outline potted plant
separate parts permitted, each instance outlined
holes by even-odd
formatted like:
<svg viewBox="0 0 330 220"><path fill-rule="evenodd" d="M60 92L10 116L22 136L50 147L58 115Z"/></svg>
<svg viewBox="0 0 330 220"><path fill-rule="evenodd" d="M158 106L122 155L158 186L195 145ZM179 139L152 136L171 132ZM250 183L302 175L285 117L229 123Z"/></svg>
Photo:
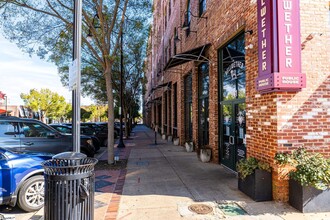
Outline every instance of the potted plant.
<svg viewBox="0 0 330 220"><path fill-rule="evenodd" d="M256 201L267 201L272 200L272 181L271 168L269 164L264 162L260 161L253 157L248 158L239 160L236 167L238 174L238 189Z"/></svg>
<svg viewBox="0 0 330 220"><path fill-rule="evenodd" d="M193 150L193 142L191 141L189 141L185 143L185 147L187 152L192 152Z"/></svg>
<svg viewBox="0 0 330 220"><path fill-rule="evenodd" d="M200 148L200 160L205 163L210 161L211 159L212 150L208 146L204 146Z"/></svg>
<svg viewBox="0 0 330 220"><path fill-rule="evenodd" d="M286 153L280 153L276 154L275 159L279 164L289 164L295 168L289 173L289 204L303 213L308 212L330 212L330 205L330 160L325 158L321 154L308 152L305 149L301 148L294 151L290 154Z"/></svg>
<svg viewBox="0 0 330 220"><path fill-rule="evenodd" d="M173 144L177 146L178 144L179 146L179 138L178 137L174 137L173 140Z"/></svg>

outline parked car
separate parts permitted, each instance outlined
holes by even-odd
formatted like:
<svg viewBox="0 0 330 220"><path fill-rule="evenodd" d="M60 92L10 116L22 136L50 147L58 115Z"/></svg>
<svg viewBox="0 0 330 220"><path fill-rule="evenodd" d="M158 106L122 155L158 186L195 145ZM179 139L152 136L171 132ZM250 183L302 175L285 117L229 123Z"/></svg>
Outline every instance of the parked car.
<svg viewBox="0 0 330 220"><path fill-rule="evenodd" d="M106 133L107 135L108 129L108 123L106 122L96 122L97 125L101 128L101 132ZM114 125L114 138L117 138L119 135L119 131L121 131L117 128L115 124Z"/></svg>
<svg viewBox="0 0 330 220"><path fill-rule="evenodd" d="M83 127L81 125L81 132L79 133L83 134L80 136L83 138L90 138L92 139L95 150L95 153L99 151L101 143L100 142L98 138L92 133L87 130ZM60 124L49 124L49 126L55 129L61 133L68 134L72 134L72 126L68 125Z"/></svg>
<svg viewBox="0 0 330 220"><path fill-rule="evenodd" d="M86 123L81 123L81 126L91 129L95 134L95 136L99 138L100 141L103 146L107 146L108 134L108 130L107 126L100 126L99 124L91 122L84 122ZM116 132L115 135L116 137Z"/></svg>
<svg viewBox="0 0 330 220"><path fill-rule="evenodd" d="M119 135L120 133L120 122L116 122L114 123L114 127L117 131ZM123 121L122 126L122 131L125 132L125 124Z"/></svg>
<svg viewBox="0 0 330 220"><path fill-rule="evenodd" d="M55 129L37 120L31 119L21 118L10 116L0 116L0 146L6 149L19 152L45 152L55 154L67 151L73 151L73 146L72 135L61 133ZM93 157L95 153L95 148L94 148L92 139L88 137L81 137L81 142L80 151L85 154L89 157Z"/></svg>
<svg viewBox="0 0 330 220"><path fill-rule="evenodd" d="M15 206L16 204L23 210L29 212L38 210L44 206L44 180L42 162L46 160L51 159L53 154L45 153L27 153L10 151L0 147L0 205L6 205Z"/></svg>

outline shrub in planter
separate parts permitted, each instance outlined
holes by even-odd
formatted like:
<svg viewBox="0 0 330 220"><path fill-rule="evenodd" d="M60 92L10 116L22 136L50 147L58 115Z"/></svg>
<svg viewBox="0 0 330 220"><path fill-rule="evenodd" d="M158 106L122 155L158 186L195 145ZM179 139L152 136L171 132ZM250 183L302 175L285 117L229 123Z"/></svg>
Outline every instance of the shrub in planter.
<svg viewBox="0 0 330 220"><path fill-rule="evenodd" d="M210 161L211 159L212 150L209 148L204 148L206 147L200 149L200 160L205 163Z"/></svg>
<svg viewBox="0 0 330 220"><path fill-rule="evenodd" d="M255 157L250 157L246 159L242 159L238 162L236 166L239 178L238 179L238 189L256 201L267 201L272 200L272 182L271 169L270 164L259 161Z"/></svg>
<svg viewBox="0 0 330 220"><path fill-rule="evenodd" d="M185 145L186 151L189 152L193 152L193 142L186 142Z"/></svg>
<svg viewBox="0 0 330 220"><path fill-rule="evenodd" d="M179 138L177 137L175 138L173 138L173 144L177 146L178 144L179 146Z"/></svg>
<svg viewBox="0 0 330 220"><path fill-rule="evenodd" d="M325 212L330 211L330 160L323 157L321 154L308 152L304 149L300 148L291 154L281 153L276 154L275 158L278 164L291 164L295 169L289 173L289 204L302 212Z"/></svg>

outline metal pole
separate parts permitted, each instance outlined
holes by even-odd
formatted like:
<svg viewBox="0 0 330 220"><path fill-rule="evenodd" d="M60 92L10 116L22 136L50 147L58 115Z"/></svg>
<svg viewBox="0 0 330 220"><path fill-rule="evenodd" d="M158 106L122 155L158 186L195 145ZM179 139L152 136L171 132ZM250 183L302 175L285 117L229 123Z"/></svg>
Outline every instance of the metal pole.
<svg viewBox="0 0 330 220"><path fill-rule="evenodd" d="M117 147L120 148L125 148L125 145L123 141L123 130L122 126L123 118L123 34L121 33L121 56L120 73L120 133L119 142Z"/></svg>
<svg viewBox="0 0 330 220"><path fill-rule="evenodd" d="M73 89L72 93L72 97L73 121L72 126L73 124L73 151L78 152L80 152L80 97L81 93L80 89L81 79L81 73L80 69L81 63L81 37L82 15L82 0L74 0L74 28L73 51L73 59L76 63L77 80L75 89Z"/></svg>

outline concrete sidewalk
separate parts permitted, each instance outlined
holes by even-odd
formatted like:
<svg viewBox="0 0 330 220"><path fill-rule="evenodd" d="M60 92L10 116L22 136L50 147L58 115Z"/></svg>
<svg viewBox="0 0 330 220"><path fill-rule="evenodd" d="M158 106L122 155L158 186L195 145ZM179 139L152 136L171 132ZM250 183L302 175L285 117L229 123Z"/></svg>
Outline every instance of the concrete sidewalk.
<svg viewBox="0 0 330 220"><path fill-rule="evenodd" d="M94 220L145 220L149 219L154 220L200 219L207 220L219 219L256 220L330 220L330 213L320 213L302 214L287 204L274 202L255 202L237 189L237 179L235 174L218 164L204 163L198 160L195 152L189 153L181 146L175 146L170 142L163 140L157 135L157 145L154 145L154 131L142 125L138 125L134 129L130 140L124 140L126 148L115 148L115 154L122 160L128 160L127 168L110 169L106 167L102 167L95 170L95 185ZM25 213L16 208L7 210L3 207L0 212L13 219L20 220L43 220L43 209L33 213ZM207 214L197 214L189 209L198 204L196 211L212 211ZM107 150L96 157L101 161L107 161Z"/></svg>
<svg viewBox="0 0 330 220"><path fill-rule="evenodd" d="M119 205L117 209L118 213L113 213L104 219L129 219L136 220L153 219L157 220L194 219L265 219L269 220L276 219L285 219L289 220L304 219L330 219L330 213L306 214L302 214L287 204L274 202L255 202L237 189L237 182L236 175L218 164L204 163L198 160L195 152L187 153L182 146L175 146L170 142L162 140L158 134L158 145L154 145L154 132L150 129L144 126L136 126L134 130L134 140L130 142L131 146L124 186L121 193ZM212 212L208 214L197 214L189 209L196 204L198 205L197 209L203 211L211 206ZM199 206L201 204L209 205L207 207Z"/></svg>

